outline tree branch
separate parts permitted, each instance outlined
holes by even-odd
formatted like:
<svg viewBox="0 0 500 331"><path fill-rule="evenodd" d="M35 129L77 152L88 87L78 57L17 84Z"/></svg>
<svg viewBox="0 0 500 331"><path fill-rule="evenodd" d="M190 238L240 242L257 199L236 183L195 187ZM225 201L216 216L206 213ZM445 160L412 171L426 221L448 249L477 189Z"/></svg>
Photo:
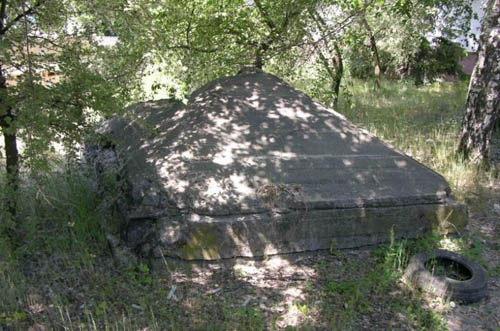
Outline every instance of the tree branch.
<svg viewBox="0 0 500 331"><path fill-rule="evenodd" d="M325 31L324 35L317 40L307 41L303 41L282 46L282 47L273 48L272 51L275 54L279 54L288 49L295 47L298 47L310 45L314 46L319 43L324 42L333 35L347 26L358 16L360 12L354 12L345 18L343 21L338 23L335 28L328 29L328 31Z"/></svg>
<svg viewBox="0 0 500 331"><path fill-rule="evenodd" d="M60 44L49 38L43 36L41 35L31 34L30 33L29 38L34 39L38 39L42 41L42 42L46 42L53 46L55 48L63 49L65 46ZM69 37L69 35L66 35L66 37Z"/></svg>
<svg viewBox="0 0 500 331"><path fill-rule="evenodd" d="M177 45L175 46L167 46L166 49L171 50L179 49L183 49L191 51L194 51L202 53L213 53L217 52L217 49L215 48L207 49L196 47L191 46L187 45Z"/></svg>
<svg viewBox="0 0 500 331"><path fill-rule="evenodd" d="M192 19L194 15L195 9L196 8L193 4L193 7L191 11L190 18L188 22L188 25L186 29L186 43L190 48L191 44L190 39L190 35L191 29Z"/></svg>
<svg viewBox="0 0 500 331"><path fill-rule="evenodd" d="M309 15L316 24L317 27L322 36L328 35L328 33L324 30L328 27L326 23L319 13L316 10L308 9ZM323 39L324 44L328 49L328 41L325 39ZM310 39L314 41L314 39L311 34L309 34L310 38ZM316 47L316 46L317 45L313 46Z"/></svg>
<svg viewBox="0 0 500 331"><path fill-rule="evenodd" d="M287 11L285 14L285 18L281 27L281 31L285 31L290 21L290 19L294 18L300 14L300 11L296 10L295 11L289 12Z"/></svg>
<svg viewBox="0 0 500 331"><path fill-rule="evenodd" d="M270 49L271 57L277 54L279 54L288 49L295 47L299 47L311 45L315 48L318 43L327 41L330 38L339 31L343 30L346 26L350 25L353 21L369 7L374 4L376 0L369 0L364 6L356 11L352 11L347 17L340 22L337 23L335 27L331 27L325 26L325 30L323 35L317 40L307 41L308 40L295 43L290 43L281 47L272 48ZM327 24L326 23L323 19L323 23Z"/></svg>
<svg viewBox="0 0 500 331"><path fill-rule="evenodd" d="M268 36L265 41L260 42L256 50L256 59L254 65L258 68L262 68L264 64L263 59L264 54L270 49L273 42L275 38L279 38L282 33L286 32L286 30L291 18L298 16L302 12L299 10L295 10L290 12L286 11L284 20L280 27L278 28L267 11L263 6L260 0L253 0L266 24L269 28L271 33Z"/></svg>
<svg viewBox="0 0 500 331"><path fill-rule="evenodd" d="M33 14L37 8L44 4L47 0L38 0L34 5L16 16L15 18L0 29L0 35L4 35L10 28L20 20L29 15ZM4 3L7 0L2 0L2 10L5 10Z"/></svg>
<svg viewBox="0 0 500 331"><path fill-rule="evenodd" d="M316 24L318 28L322 34L322 35L326 34L324 29L326 25L326 24L322 17L315 11L309 10L309 14L310 16ZM328 62L328 60L323 53L322 50L317 47L317 44L313 44L314 50L315 48L317 52L320 59L328 73L332 79L334 77L334 73L331 68ZM330 53L328 46L327 40L323 38L323 41L328 52ZM314 40L313 36L309 32L309 39Z"/></svg>
<svg viewBox="0 0 500 331"><path fill-rule="evenodd" d="M270 28L272 32L276 27L274 23L265 9L262 5L262 4L260 0L254 0L254 2L269 28Z"/></svg>

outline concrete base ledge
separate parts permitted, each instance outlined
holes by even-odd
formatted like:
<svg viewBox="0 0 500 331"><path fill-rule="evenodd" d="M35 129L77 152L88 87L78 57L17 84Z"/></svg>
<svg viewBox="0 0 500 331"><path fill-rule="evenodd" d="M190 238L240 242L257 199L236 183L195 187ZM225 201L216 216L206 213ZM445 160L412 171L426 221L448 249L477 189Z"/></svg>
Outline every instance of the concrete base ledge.
<svg viewBox="0 0 500 331"><path fill-rule="evenodd" d="M195 215L185 215L191 221L173 220L170 216L157 219L155 232L159 235L158 244L153 250L153 256L159 259L163 256L179 258L187 260L214 260L223 258L250 257L337 248L350 248L376 244L389 241L392 235L395 239L404 238L415 238L433 231L448 232L460 231L467 224L467 211L465 207L449 199L445 204L429 204L395 207L316 210L304 210L285 213L273 213L220 218Z"/></svg>

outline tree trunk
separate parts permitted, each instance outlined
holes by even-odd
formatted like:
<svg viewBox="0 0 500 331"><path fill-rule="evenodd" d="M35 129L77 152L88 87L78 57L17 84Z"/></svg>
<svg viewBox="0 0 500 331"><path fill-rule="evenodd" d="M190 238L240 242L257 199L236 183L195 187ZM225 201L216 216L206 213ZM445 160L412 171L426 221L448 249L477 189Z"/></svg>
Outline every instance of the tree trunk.
<svg viewBox="0 0 500 331"><path fill-rule="evenodd" d="M6 103L7 91L6 79L4 76L1 64L0 65L0 125L4 138L4 145L6 161L7 193L8 200L7 203L8 212L13 216L17 214L16 198L19 180L19 154L17 144L16 130L14 126L15 117L12 112L12 108Z"/></svg>
<svg viewBox="0 0 500 331"><path fill-rule="evenodd" d="M482 31L480 37L480 49L477 62L471 78L466 104L466 113L462 125L462 132L458 147L458 152L462 154L466 159L470 159L478 163L483 162L487 164L491 156L491 139L494 127L500 119L500 98L499 94L500 90L500 0L488 0L482 25Z"/></svg>
<svg viewBox="0 0 500 331"><path fill-rule="evenodd" d="M377 46L376 41L371 28L366 20L366 19L363 15L361 19L366 30L367 30L370 42L371 49L373 54L375 65L374 71L375 85L375 89L378 89L380 86L380 80L381 68L382 68L380 59Z"/></svg>
<svg viewBox="0 0 500 331"><path fill-rule="evenodd" d="M340 90L341 82L343 75L343 70L344 72L343 65L342 54L337 42L333 42L334 50L335 53L332 61L335 68L335 74L332 78L332 89L334 93L334 97L333 104L334 108L336 108L340 94Z"/></svg>
<svg viewBox="0 0 500 331"><path fill-rule="evenodd" d="M264 63L263 57L265 53L269 48L269 46L267 42L261 42L263 43L259 43L258 47L256 49L254 66L260 69L263 69Z"/></svg>
<svg viewBox="0 0 500 331"><path fill-rule="evenodd" d="M319 48L318 50L318 54L322 62L332 81L331 83L331 87L333 94L332 106L336 108L340 94L340 88L344 70L343 66L342 53L337 41L332 39L333 48L334 48L332 56L332 50L331 50L325 37L328 35L327 29L327 25L323 18L316 12L310 10L309 13L311 17L316 23L318 28L321 32L323 36L323 42L328 52L328 54L332 59L333 71L328 60Z"/></svg>
<svg viewBox="0 0 500 331"><path fill-rule="evenodd" d="M264 65L261 52L260 51L260 47L256 52L254 66L258 68L259 69L263 69L263 65Z"/></svg>

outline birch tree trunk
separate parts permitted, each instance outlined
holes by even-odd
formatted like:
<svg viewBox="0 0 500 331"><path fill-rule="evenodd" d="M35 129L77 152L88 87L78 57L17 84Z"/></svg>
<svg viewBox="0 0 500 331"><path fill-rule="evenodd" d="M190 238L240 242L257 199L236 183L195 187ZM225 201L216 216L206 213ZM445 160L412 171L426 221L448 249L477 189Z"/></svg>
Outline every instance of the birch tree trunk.
<svg viewBox="0 0 500 331"><path fill-rule="evenodd" d="M500 0L488 0L482 25L482 31L480 37L480 50L478 56L478 60L473 72L470 82L466 104L466 113L463 120L461 136L458 147L458 152L462 154L465 158L470 159L478 163L490 161L491 155L491 140L493 131L495 127L500 119L500 77Z"/></svg>

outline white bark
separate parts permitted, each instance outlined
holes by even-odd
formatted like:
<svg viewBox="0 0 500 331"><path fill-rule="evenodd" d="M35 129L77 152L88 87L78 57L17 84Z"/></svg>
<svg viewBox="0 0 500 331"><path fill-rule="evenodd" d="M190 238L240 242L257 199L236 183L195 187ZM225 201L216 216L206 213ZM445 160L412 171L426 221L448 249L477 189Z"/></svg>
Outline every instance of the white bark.
<svg viewBox="0 0 500 331"><path fill-rule="evenodd" d="M462 132L458 150L466 157L479 162L484 161L488 161L491 155L491 138L494 127L500 118L500 5L500 0L488 0L486 6L485 14L482 26L482 31L480 37L480 50L478 56L478 60L473 72L470 83L466 105L466 112L462 126Z"/></svg>

